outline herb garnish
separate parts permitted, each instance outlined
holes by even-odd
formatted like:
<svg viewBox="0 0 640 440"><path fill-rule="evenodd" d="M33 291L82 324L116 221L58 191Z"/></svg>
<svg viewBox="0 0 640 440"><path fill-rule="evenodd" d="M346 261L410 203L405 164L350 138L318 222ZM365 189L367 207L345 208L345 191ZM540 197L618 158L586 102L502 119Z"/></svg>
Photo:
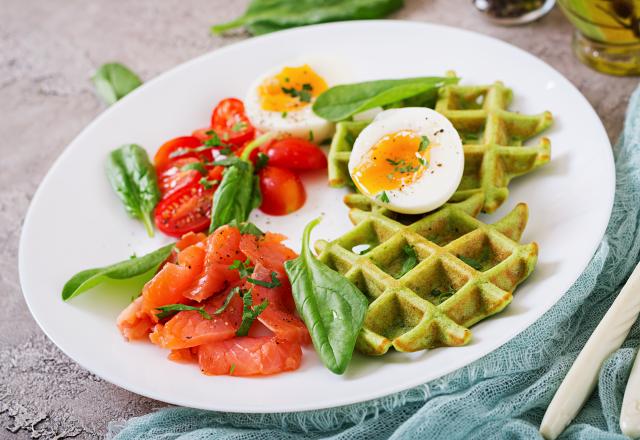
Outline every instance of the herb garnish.
<svg viewBox="0 0 640 440"><path fill-rule="evenodd" d="M458 255L458 258L468 265L475 269L475 270L482 271L483 267L482 263L473 258L464 256L465 255Z"/></svg>
<svg viewBox="0 0 640 440"><path fill-rule="evenodd" d="M389 203L390 201L390 200L386 192L387 191L382 191L382 192L378 194L377 198L382 202L385 203Z"/></svg>
<svg viewBox="0 0 640 440"><path fill-rule="evenodd" d="M428 166L429 162L425 159L423 157L419 157L421 158L418 158L418 160L420 163L422 165L426 167Z"/></svg>
<svg viewBox="0 0 640 440"><path fill-rule="evenodd" d="M432 289L431 294L438 302L438 304L442 303L455 294L455 290L451 286L448 290L442 291L441 290L436 288Z"/></svg>
<svg viewBox="0 0 640 440"><path fill-rule="evenodd" d="M214 311L214 315L218 315L224 312L229 305L232 299L236 294L241 295L241 291L239 287L233 287L235 288L231 289L222 305L218 309Z"/></svg>
<svg viewBox="0 0 640 440"><path fill-rule="evenodd" d="M311 142L315 141L314 140L314 134L313 130L309 130L308 139Z"/></svg>
<svg viewBox="0 0 640 440"><path fill-rule="evenodd" d="M210 189L214 187L212 186L214 186L220 183L219 182L218 180L209 180L205 177L202 177L199 181L199 183L206 189Z"/></svg>
<svg viewBox="0 0 640 440"><path fill-rule="evenodd" d="M266 299L260 304L254 307L253 308L252 292L252 288L247 291L241 291L241 294L243 302L243 306L242 321L240 326L236 332L236 336L246 336L254 320L265 310L269 303L270 302Z"/></svg>
<svg viewBox="0 0 640 440"><path fill-rule="evenodd" d="M291 88L281 87L281 90L286 94L292 97L297 98L302 102L308 103L311 102L312 95L311 94L312 87L309 83L302 84L302 89L299 90L292 87Z"/></svg>
<svg viewBox="0 0 640 440"><path fill-rule="evenodd" d="M286 118L288 114L289 113L285 111L281 113L281 117L284 118Z"/></svg>
<svg viewBox="0 0 640 440"><path fill-rule="evenodd" d="M237 222L235 219L228 223L229 227L230 226L238 228L241 234L250 234L255 236L259 238L265 235L265 233L259 229L256 225L250 222Z"/></svg>
<svg viewBox="0 0 640 440"><path fill-rule="evenodd" d="M195 162L193 163L189 163L185 165L180 168L180 171L184 171L195 170L197 171L204 176L205 176L209 173L202 162Z"/></svg>
<svg viewBox="0 0 640 440"><path fill-rule="evenodd" d="M239 132L245 130L247 127L247 123L243 121L236 121L231 128L232 131L235 132Z"/></svg>
<svg viewBox="0 0 640 440"><path fill-rule="evenodd" d="M403 245L403 252L405 255L405 259L402 266L400 271L397 276L397 278L400 278L406 274L411 270L418 264L418 260L417 255L414 248L408 244Z"/></svg>
<svg viewBox="0 0 640 440"><path fill-rule="evenodd" d="M234 370L235 371L236 366L233 362L230 366L229 373L229 375L233 375Z"/></svg>
<svg viewBox="0 0 640 440"><path fill-rule="evenodd" d="M257 285L268 288L273 288L281 286L281 282L279 280L275 271L271 271L271 281L267 282L251 278L247 278L247 281L256 285Z"/></svg>
<svg viewBox="0 0 640 440"><path fill-rule="evenodd" d="M421 152L422 152L426 151L430 144L430 142L427 136L422 136L418 151Z"/></svg>
<svg viewBox="0 0 640 440"><path fill-rule="evenodd" d="M252 274L254 270L254 268L250 266L251 262L248 257L244 262L240 260L234 260L232 264L229 267L232 271L237 269L239 273L241 278L244 278Z"/></svg>
<svg viewBox="0 0 640 440"><path fill-rule="evenodd" d="M191 306L183 304L171 304L163 306L157 307L156 306L156 310L160 310L160 313L155 314L158 319L164 319L169 317L181 311L197 311L204 319L211 320L212 318L210 314L204 309L204 306L198 307Z"/></svg>
<svg viewBox="0 0 640 440"><path fill-rule="evenodd" d="M269 160L269 156L261 152L259 152L257 156L256 167L256 171L258 171L264 168L268 164Z"/></svg>

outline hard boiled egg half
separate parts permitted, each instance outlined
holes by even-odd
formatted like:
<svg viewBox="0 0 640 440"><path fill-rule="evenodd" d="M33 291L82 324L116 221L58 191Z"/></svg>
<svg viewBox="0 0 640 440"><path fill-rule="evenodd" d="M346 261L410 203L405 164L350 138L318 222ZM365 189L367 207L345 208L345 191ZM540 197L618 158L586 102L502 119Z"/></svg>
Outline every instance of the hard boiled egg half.
<svg viewBox="0 0 640 440"><path fill-rule="evenodd" d="M351 177L360 192L372 199L378 204L399 213L418 214L434 210L444 204L455 192L462 178L464 166L464 157L461 139L452 124L445 116L431 109L418 107L393 109L381 112L375 118L359 135L355 141L348 166Z"/></svg>
<svg viewBox="0 0 640 440"><path fill-rule="evenodd" d="M311 62L293 63L277 68L258 79L251 87L245 101L247 115L254 126L260 130L274 132L282 135L306 138L319 142L333 135L334 124L315 115L312 110L312 104L319 95L337 82L336 69L331 68L329 63Z"/></svg>

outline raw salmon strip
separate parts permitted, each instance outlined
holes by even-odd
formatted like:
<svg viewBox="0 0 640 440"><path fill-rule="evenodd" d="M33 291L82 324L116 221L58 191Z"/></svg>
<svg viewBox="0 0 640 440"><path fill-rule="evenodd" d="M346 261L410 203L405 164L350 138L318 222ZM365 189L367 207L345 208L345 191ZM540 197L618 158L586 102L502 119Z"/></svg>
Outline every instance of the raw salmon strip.
<svg viewBox="0 0 640 440"><path fill-rule="evenodd" d="M197 301L201 301L225 290L233 283L239 280L238 271L229 269L234 260L239 260L243 261L246 257L240 252L239 247L241 236L237 228L226 226L219 228L211 235L207 239L205 243L205 251L206 253L202 270L196 281L189 289L184 292L185 297Z"/></svg>
<svg viewBox="0 0 640 440"><path fill-rule="evenodd" d="M154 324L153 320L149 316L143 309L143 297L138 297L121 312L117 319L117 325L121 333L127 340L146 339Z"/></svg>
<svg viewBox="0 0 640 440"><path fill-rule="evenodd" d="M259 263L266 267L267 269L275 271L285 277L284 262L295 258L299 255L281 243L286 237L280 234L271 233L267 232L263 237L258 237L248 234L243 235L240 241L240 249L251 261L255 266Z"/></svg>
<svg viewBox="0 0 640 440"><path fill-rule="evenodd" d="M213 319L206 319L198 311L183 311L179 312L164 324L158 324L149 337L154 344L173 350L197 346L209 342L218 341L234 337L237 330L242 320L242 311L243 307L242 300L238 295L234 295L226 309L220 314L216 315L215 311L222 307L227 295L219 295L206 303L205 309Z"/></svg>
<svg viewBox="0 0 640 440"><path fill-rule="evenodd" d="M268 288L248 282L244 285L246 290L252 288L252 300L254 305L261 304L266 298L269 304L265 310L258 316L258 320L268 329L276 335L280 339L301 344L306 344L310 343L310 336L306 327L301 319L294 315L295 306L292 295L290 285L287 280L281 278L281 286L272 288ZM255 267L251 278L261 281L271 282L271 272L259 263Z"/></svg>
<svg viewBox="0 0 640 440"><path fill-rule="evenodd" d="M224 375L229 374L237 376L269 375L297 369L301 363L302 352L299 344L280 340L275 337L236 337L232 339L219 342L208 343L198 347L198 362L203 373L209 375Z"/></svg>

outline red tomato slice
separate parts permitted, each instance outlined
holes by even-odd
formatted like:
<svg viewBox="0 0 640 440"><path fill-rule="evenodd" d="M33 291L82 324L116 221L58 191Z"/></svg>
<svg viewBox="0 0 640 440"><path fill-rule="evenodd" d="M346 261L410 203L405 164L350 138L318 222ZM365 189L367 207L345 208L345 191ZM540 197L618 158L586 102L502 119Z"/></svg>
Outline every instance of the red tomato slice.
<svg viewBox="0 0 640 440"><path fill-rule="evenodd" d="M182 167L191 163L196 163L200 161L194 157L189 157L187 158L182 158L172 161L164 171L158 174L158 181L160 191L164 198L173 192L188 185L198 181L201 177L200 171L195 170L182 170Z"/></svg>
<svg viewBox="0 0 640 440"><path fill-rule="evenodd" d="M289 170L272 166L265 166L259 173L261 191L263 200L260 209L264 212L271 215L286 215L299 209L304 203L306 199L306 195L304 187L298 176L293 172Z"/></svg>
<svg viewBox="0 0 640 440"><path fill-rule="evenodd" d="M155 223L158 229L168 235L172 236L179 237L188 232L200 232L206 230L210 223L210 219L213 194L217 186L206 190L198 181L173 192L161 200L157 206L155 212Z"/></svg>
<svg viewBox="0 0 640 440"><path fill-rule="evenodd" d="M292 137L289 137L266 144L263 150L269 158L269 165L285 168L292 170L312 170L323 169L327 167L327 160L322 150L316 145L304 139Z"/></svg>
<svg viewBox="0 0 640 440"><path fill-rule="evenodd" d="M173 161L179 158L184 158L193 157L203 161L212 161L212 153L210 149L200 152L188 152L184 154L175 155L177 150L186 149L193 149L202 145L202 143L198 138L191 136L184 136L182 137L175 138L163 144L158 150L154 158L154 162L158 173L160 173L170 166Z"/></svg>
<svg viewBox="0 0 640 440"><path fill-rule="evenodd" d="M228 98L219 102L213 111L211 119L211 127L218 135L223 142L235 145L240 145L254 138L255 130L245 113L244 104L240 100L233 98Z"/></svg>

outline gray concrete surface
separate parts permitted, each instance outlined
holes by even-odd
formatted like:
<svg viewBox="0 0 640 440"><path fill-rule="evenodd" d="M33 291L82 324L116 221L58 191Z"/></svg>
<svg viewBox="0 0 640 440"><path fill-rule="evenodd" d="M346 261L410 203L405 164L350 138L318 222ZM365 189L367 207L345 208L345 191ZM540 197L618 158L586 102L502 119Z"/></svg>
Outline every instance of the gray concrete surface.
<svg viewBox="0 0 640 440"><path fill-rule="evenodd" d="M101 62L120 60L148 79L192 57L248 37L240 32L227 38L211 37L207 31L210 24L235 17L244 10L247 1L196 0L0 0L0 194L0 399L0 438L101 438L106 431L107 422L143 414L164 405L110 385L75 364L48 341L31 317L24 302L18 280L17 254L21 224L32 195L53 161L80 130L105 108L94 95L88 76ZM393 18L442 23L465 28L501 38L529 51L551 64L565 75L585 94L603 120L611 139L616 138L622 125L625 105L638 79L607 77L582 66L572 55L570 49L570 27L557 9L538 23L518 28L499 28L484 22L467 0L406 0L408 5Z"/></svg>

